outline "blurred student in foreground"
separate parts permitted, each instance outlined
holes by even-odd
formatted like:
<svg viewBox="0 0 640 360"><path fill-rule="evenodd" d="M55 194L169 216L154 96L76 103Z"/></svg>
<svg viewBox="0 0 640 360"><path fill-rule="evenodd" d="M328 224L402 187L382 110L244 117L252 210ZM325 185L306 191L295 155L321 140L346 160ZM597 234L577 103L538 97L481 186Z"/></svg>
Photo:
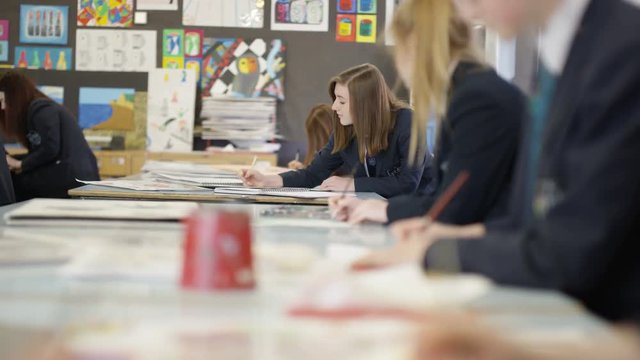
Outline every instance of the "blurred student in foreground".
<svg viewBox="0 0 640 360"><path fill-rule="evenodd" d="M289 169L296 170L301 170L310 165L316 155L325 145L327 143L332 132L333 111L330 104L318 104L312 108L305 122L305 127L308 144L306 155L304 161L300 162L297 158L288 163Z"/></svg>
<svg viewBox="0 0 640 360"><path fill-rule="evenodd" d="M555 289L579 299L592 311L610 321L640 317L640 241L640 169L636 166L640 161L640 34L636 29L640 21L640 2L628 0L456 0L456 4L466 16L482 18L487 25L506 35L512 35L530 26L542 26L541 59L538 94L532 105L532 120L527 151L521 155L519 166L527 170L512 196L512 213L524 214L519 222L476 224L468 226L452 226L421 219L408 220L392 227L399 242L389 249L371 254L353 265L358 268L381 266L410 261L421 261L425 269L482 273L500 284Z"/></svg>
<svg viewBox="0 0 640 360"><path fill-rule="evenodd" d="M332 79L329 85L329 94L333 101L332 108L335 113L333 117L333 133L328 142L315 156L313 161L306 169L288 172L278 175L265 175L253 169L242 170L242 178L247 186L274 188L287 187L318 188L322 190L342 192L347 191L374 192L384 197L390 197L425 190L431 183L431 160L430 155L416 162L416 166L409 165L409 141L411 134L411 124L412 112L407 105L396 98L388 87L380 70L372 64L364 64L346 70ZM353 176L336 176L332 174L339 169L349 171Z"/></svg>
<svg viewBox="0 0 640 360"><path fill-rule="evenodd" d="M5 136L22 144L29 152L24 158L17 159L7 155L6 160L13 174L13 183L17 202L33 198L66 198L68 190L80 186L75 179L88 180L99 180L96 158L89 147L75 118L69 111L49 98L36 88L32 81L19 71L9 71L0 78L0 92L4 95L3 109L0 113L0 128Z"/></svg>
<svg viewBox="0 0 640 360"><path fill-rule="evenodd" d="M465 170L470 173L469 181L440 217L443 222L463 225L500 217L506 214L512 175L518 147L521 124L525 117L525 97L517 88L503 79L489 66L483 63L476 54L470 26L460 18L450 2L438 0L405 0L396 11L389 30L396 43L394 55L397 69L403 81L412 91L416 110L413 125L411 151L421 153L425 151L428 114L435 113L440 120L434 158L434 174L435 190L425 194L405 195L385 200L362 200L354 198L333 198L330 203L337 219L354 223L369 221L385 223L422 215L429 211L438 197L453 183L459 172Z"/></svg>

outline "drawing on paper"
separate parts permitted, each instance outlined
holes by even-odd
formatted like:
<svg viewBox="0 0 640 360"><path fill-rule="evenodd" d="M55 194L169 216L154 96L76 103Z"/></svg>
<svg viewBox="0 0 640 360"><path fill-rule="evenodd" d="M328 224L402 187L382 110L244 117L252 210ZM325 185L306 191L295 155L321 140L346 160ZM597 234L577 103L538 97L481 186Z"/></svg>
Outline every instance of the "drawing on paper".
<svg viewBox="0 0 640 360"><path fill-rule="evenodd" d="M177 69L191 69L195 71L198 83L200 80L200 73L202 58L204 31L196 29L189 29L185 30L179 29L165 29L163 32L163 55L162 68Z"/></svg>
<svg viewBox="0 0 640 360"><path fill-rule="evenodd" d="M79 105L79 126L84 129L111 130L134 130L134 108L133 104L134 100L135 90L128 88L100 88L85 87L80 88Z"/></svg>
<svg viewBox="0 0 640 360"><path fill-rule="evenodd" d="M264 19L264 12L265 0L183 0L183 25L192 26L228 27L263 28Z"/></svg>
<svg viewBox="0 0 640 360"><path fill-rule="evenodd" d="M77 25L82 26L117 27L131 27L133 24L133 0L78 0Z"/></svg>
<svg viewBox="0 0 640 360"><path fill-rule="evenodd" d="M355 42L356 38L356 15L338 14L336 22L336 40L340 42Z"/></svg>
<svg viewBox="0 0 640 360"><path fill-rule="evenodd" d="M71 48L53 47L22 47L20 46L15 48L15 66L19 68L55 70L70 70L72 62Z"/></svg>
<svg viewBox="0 0 640 360"><path fill-rule="evenodd" d="M328 31L329 5L329 0L279 0L271 2L271 30L296 31Z"/></svg>
<svg viewBox="0 0 640 360"><path fill-rule="evenodd" d="M122 71L145 72L156 67L156 31L146 30L114 30L92 29L79 29L76 33L76 71Z"/></svg>
<svg viewBox="0 0 640 360"><path fill-rule="evenodd" d="M4 62L8 61L9 57L9 50L8 41L0 41L0 62Z"/></svg>
<svg viewBox="0 0 640 360"><path fill-rule="evenodd" d="M9 20L0 20L0 40L5 41L5 40L9 40Z"/></svg>
<svg viewBox="0 0 640 360"><path fill-rule="evenodd" d="M355 13L357 9L357 0L337 0L337 12L340 13Z"/></svg>
<svg viewBox="0 0 640 360"><path fill-rule="evenodd" d="M285 55L285 47L281 40L273 40L269 43L262 39L205 39L204 51L202 63L202 86L204 95L231 95L239 97L252 97L269 96L284 100L284 70L286 66Z"/></svg>
<svg viewBox="0 0 640 360"><path fill-rule="evenodd" d="M43 93L56 102L60 104L64 104L64 87L58 86L51 86L41 85L43 86L38 86L38 89Z"/></svg>
<svg viewBox="0 0 640 360"><path fill-rule="evenodd" d="M53 6L31 5L20 5L20 43L51 44L63 45L68 43L68 6Z"/></svg>
<svg viewBox="0 0 640 360"><path fill-rule="evenodd" d="M377 14L377 0L358 0L358 6L357 11L358 13L373 14ZM388 1L392 1L394 0L390 0Z"/></svg>
<svg viewBox="0 0 640 360"><path fill-rule="evenodd" d="M376 43L377 15L362 15L358 14L356 18L357 25L356 32L356 41L360 43Z"/></svg>
<svg viewBox="0 0 640 360"><path fill-rule="evenodd" d="M192 151L193 145L193 132L195 113L196 75L194 71L186 69L154 69L149 72L148 82L147 131L147 151Z"/></svg>
<svg viewBox="0 0 640 360"><path fill-rule="evenodd" d="M386 31L388 31L395 13L397 7L405 0L386 0L385 27ZM394 45L394 41L392 36L385 36L385 45L390 46Z"/></svg>

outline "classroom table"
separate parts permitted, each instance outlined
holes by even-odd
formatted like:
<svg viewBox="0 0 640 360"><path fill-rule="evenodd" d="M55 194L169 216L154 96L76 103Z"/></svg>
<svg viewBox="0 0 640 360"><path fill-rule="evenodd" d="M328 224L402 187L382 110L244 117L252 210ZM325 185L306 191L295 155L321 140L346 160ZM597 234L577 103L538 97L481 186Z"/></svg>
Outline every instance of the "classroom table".
<svg viewBox="0 0 640 360"><path fill-rule="evenodd" d="M73 198L88 199L94 198L113 199L144 200L168 200L185 201L208 202L231 203L236 202L266 204L285 204L308 205L327 205L329 199L325 198L312 199L288 197L268 196L242 195L216 194L213 190L205 192L201 191L141 191L111 187L92 185L85 185L68 191L68 195ZM384 199L376 193L356 193L356 196L363 199ZM341 193L336 193L337 197Z"/></svg>
<svg viewBox="0 0 640 360"><path fill-rule="evenodd" d="M1 265L0 277L0 353L8 354L36 347L40 340L53 336L82 354L93 354L96 347L111 355L99 358L131 358L117 352L133 351L138 359L206 358L227 359L385 359L407 353L414 343L416 324L390 319L362 319L338 321L291 318L285 311L319 274L343 276L339 269L354 250L366 250L390 245L393 241L385 227L374 225L353 227L323 219L282 219L264 215L277 206L258 204L204 204L208 207L250 212L254 220L254 241L258 287L251 291L207 293L182 290L173 276L166 276L164 267L155 273L143 273L136 277L95 275L69 276L69 263L33 265ZM485 294L467 303L454 305L451 310L471 314L496 327L535 343L576 337L600 340L610 333L610 328L563 294L494 286ZM129 254L118 260L123 264L129 255L134 263L137 255L171 259L168 263L179 269L179 256L183 234L181 229L161 231L152 229L9 227L2 224L2 237L24 237L25 241L41 241L70 248L74 259L91 253L98 257L116 253ZM0 218L15 205L0 208ZM318 207L298 206L300 210L317 211ZM428 309L436 314L439 309Z"/></svg>

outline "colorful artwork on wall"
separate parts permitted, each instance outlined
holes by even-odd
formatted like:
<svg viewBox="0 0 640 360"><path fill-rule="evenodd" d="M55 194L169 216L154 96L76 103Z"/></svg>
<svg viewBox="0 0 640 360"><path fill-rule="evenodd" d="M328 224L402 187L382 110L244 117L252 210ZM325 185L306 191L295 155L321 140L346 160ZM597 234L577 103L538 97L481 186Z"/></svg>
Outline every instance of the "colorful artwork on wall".
<svg viewBox="0 0 640 360"><path fill-rule="evenodd" d="M81 128L85 129L110 130L134 130L134 100L135 90L130 88L104 88L80 87L79 104L79 123Z"/></svg>
<svg viewBox="0 0 640 360"><path fill-rule="evenodd" d="M377 34L377 0L337 0L337 7L336 28L336 41L344 42L375 43ZM387 0L390 2L398 1L400 0Z"/></svg>
<svg viewBox="0 0 640 360"><path fill-rule="evenodd" d="M284 100L284 70L286 66L285 54L286 50L281 39L268 42L263 39L241 39L228 38L226 39L205 39L202 66L202 86L204 95L231 95L239 97L255 97L268 96Z"/></svg>
<svg viewBox="0 0 640 360"><path fill-rule="evenodd" d="M19 68L55 70L71 70L72 66L72 56L70 48L54 47L25 47L19 46L15 48L15 66Z"/></svg>
<svg viewBox="0 0 640 360"><path fill-rule="evenodd" d="M133 0L78 0L77 25L80 26L118 27L131 27L133 24Z"/></svg>
<svg viewBox="0 0 640 360"><path fill-rule="evenodd" d="M79 29L76 33L76 71L120 71L145 72L156 67L156 31L147 30Z"/></svg>
<svg viewBox="0 0 640 360"><path fill-rule="evenodd" d="M329 0L275 0L271 2L271 30L294 31L311 31L324 32L328 31L329 25Z"/></svg>
<svg viewBox="0 0 640 360"><path fill-rule="evenodd" d="M20 5L20 43L64 45L68 43L68 6Z"/></svg>
<svg viewBox="0 0 640 360"><path fill-rule="evenodd" d="M266 1L262 0L183 0L183 25L192 26L223 27L263 28L264 24L264 9Z"/></svg>

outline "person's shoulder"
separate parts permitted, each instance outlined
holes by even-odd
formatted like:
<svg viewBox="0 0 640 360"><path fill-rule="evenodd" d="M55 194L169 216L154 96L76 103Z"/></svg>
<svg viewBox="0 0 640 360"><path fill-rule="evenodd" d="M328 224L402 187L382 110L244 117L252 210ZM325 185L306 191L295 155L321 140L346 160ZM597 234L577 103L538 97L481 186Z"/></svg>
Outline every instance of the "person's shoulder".
<svg viewBox="0 0 640 360"><path fill-rule="evenodd" d="M29 106L29 114L32 116L41 113L45 112L58 111L61 106L54 101L46 98L39 98L32 101Z"/></svg>
<svg viewBox="0 0 640 360"><path fill-rule="evenodd" d="M404 127L412 125L411 124L413 112L411 108L407 107L402 107L394 111L395 115L396 127L400 126Z"/></svg>

